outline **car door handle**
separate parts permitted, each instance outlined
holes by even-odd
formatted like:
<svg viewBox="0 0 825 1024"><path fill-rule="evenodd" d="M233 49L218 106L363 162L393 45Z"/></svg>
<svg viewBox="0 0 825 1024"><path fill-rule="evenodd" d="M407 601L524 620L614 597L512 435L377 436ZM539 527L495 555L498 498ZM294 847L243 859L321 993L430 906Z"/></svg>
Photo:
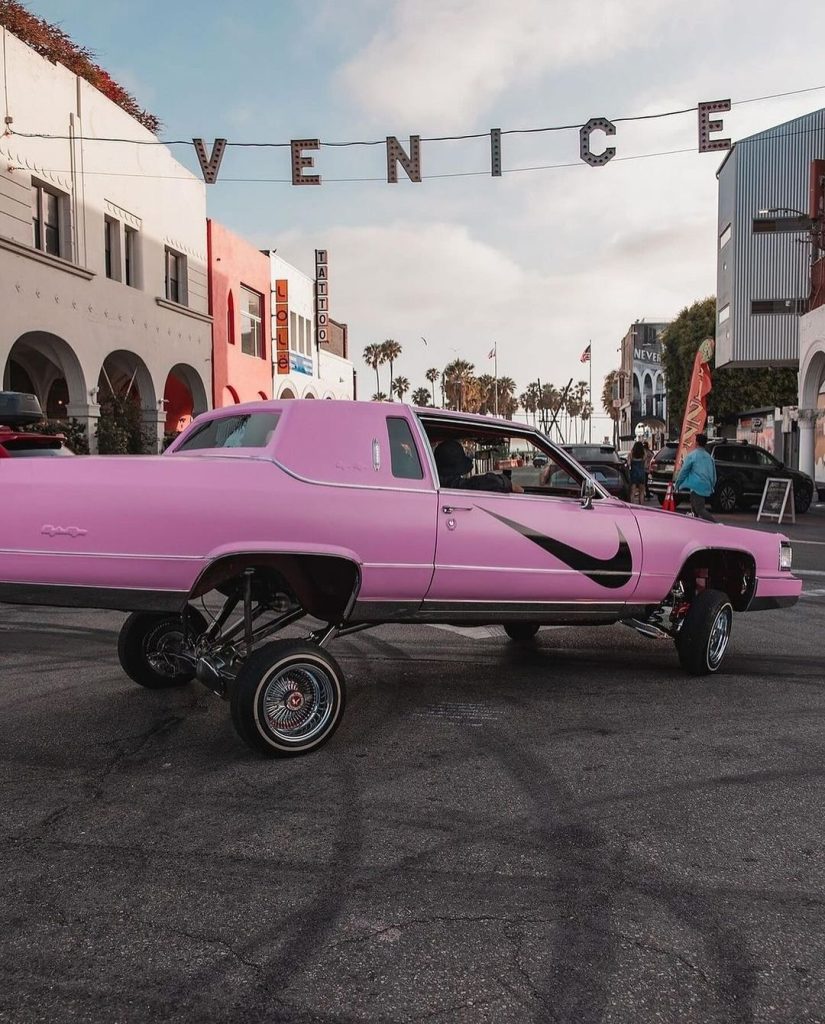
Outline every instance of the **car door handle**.
<svg viewBox="0 0 825 1024"><path fill-rule="evenodd" d="M449 515L457 511L472 511L472 507L465 507L445 505L442 508L442 512Z"/></svg>

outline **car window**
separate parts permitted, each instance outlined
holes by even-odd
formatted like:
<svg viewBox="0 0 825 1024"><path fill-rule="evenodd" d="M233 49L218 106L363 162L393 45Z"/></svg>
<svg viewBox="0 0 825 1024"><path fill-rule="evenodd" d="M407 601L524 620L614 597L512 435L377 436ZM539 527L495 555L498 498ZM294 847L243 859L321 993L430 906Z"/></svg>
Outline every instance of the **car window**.
<svg viewBox="0 0 825 1024"><path fill-rule="evenodd" d="M761 461L759 457L758 450L750 447L743 447L738 450L739 457L738 461L745 465L754 466L760 465Z"/></svg>
<svg viewBox="0 0 825 1024"><path fill-rule="evenodd" d="M471 424L463 424L458 421L440 421L435 417L420 416L421 423L434 450L443 439L454 438L461 442L467 455L472 459L473 467L469 475L481 476L487 473L503 473L528 494L579 498L584 477L573 467L569 467L563 456L539 446L531 437L515 433L507 435L480 426L476 433Z"/></svg>
<svg viewBox="0 0 825 1024"><path fill-rule="evenodd" d="M716 447L713 451L713 456L716 461L740 463L738 450L730 446L723 445Z"/></svg>
<svg viewBox="0 0 825 1024"><path fill-rule="evenodd" d="M200 426L175 449L175 453L203 449L228 448L263 448L268 444L277 425L279 413L257 413L227 416L213 419Z"/></svg>
<svg viewBox="0 0 825 1024"><path fill-rule="evenodd" d="M758 448L753 449L753 451L756 455L759 463L762 467L776 468L778 462L768 452Z"/></svg>
<svg viewBox="0 0 825 1024"><path fill-rule="evenodd" d="M390 447L392 473L394 477L405 479L423 479L423 471L415 443L407 420L401 417L388 417L387 424Z"/></svg>

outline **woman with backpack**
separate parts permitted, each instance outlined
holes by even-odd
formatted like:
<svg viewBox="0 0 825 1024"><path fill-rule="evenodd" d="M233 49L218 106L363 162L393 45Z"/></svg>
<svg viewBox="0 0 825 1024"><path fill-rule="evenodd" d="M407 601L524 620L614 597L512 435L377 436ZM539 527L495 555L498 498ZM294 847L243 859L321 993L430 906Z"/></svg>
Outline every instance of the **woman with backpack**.
<svg viewBox="0 0 825 1024"><path fill-rule="evenodd" d="M630 488L630 503L644 505L647 479L647 465L645 448L641 441L636 441L632 449L629 464Z"/></svg>

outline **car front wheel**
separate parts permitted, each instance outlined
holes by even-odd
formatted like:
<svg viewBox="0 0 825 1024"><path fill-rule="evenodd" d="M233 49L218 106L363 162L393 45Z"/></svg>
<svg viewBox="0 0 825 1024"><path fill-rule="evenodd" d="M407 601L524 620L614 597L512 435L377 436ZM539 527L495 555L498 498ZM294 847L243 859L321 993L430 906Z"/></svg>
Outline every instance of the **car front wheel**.
<svg viewBox="0 0 825 1024"><path fill-rule="evenodd" d="M716 511L724 513L730 513L734 512L739 502L739 498L737 488L733 483L725 482L718 487L715 494L713 503Z"/></svg>
<svg viewBox="0 0 825 1024"><path fill-rule="evenodd" d="M811 487L801 484L794 491L794 511L799 514L804 514L808 511L813 499L813 492Z"/></svg>
<svg viewBox="0 0 825 1024"><path fill-rule="evenodd" d="M231 693L231 715L237 734L254 750L270 757L296 756L317 749L330 738L340 722L345 704L345 687L343 673L336 660L323 649L305 641L284 640L267 644L251 655L237 676Z"/></svg>
<svg viewBox="0 0 825 1024"><path fill-rule="evenodd" d="M732 627L733 610L728 596L721 591L707 590L697 594L691 603L675 641L680 663L692 675L705 675L715 673L721 666L729 643Z"/></svg>

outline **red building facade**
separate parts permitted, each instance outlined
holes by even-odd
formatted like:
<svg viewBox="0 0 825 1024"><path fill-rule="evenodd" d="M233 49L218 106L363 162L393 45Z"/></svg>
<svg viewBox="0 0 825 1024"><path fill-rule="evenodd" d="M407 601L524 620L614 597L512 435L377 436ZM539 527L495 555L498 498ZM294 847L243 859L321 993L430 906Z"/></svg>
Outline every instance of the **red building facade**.
<svg viewBox="0 0 825 1024"><path fill-rule="evenodd" d="M272 397L272 362L270 316L270 259L237 235L210 219L207 223L207 246L209 270L209 306L213 321L213 403L215 408Z"/></svg>

